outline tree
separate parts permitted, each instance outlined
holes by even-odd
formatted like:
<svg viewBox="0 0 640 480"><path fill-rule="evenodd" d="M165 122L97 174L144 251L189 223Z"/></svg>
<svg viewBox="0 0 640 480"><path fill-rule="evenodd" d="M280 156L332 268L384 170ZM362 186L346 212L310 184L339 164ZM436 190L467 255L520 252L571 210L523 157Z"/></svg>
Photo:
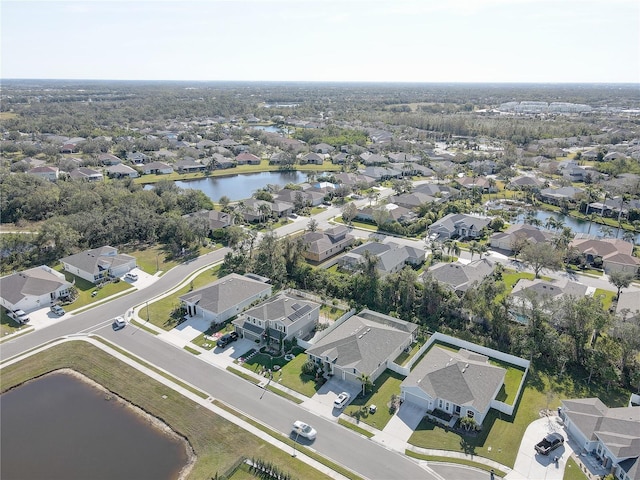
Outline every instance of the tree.
<svg viewBox="0 0 640 480"><path fill-rule="evenodd" d="M629 286L633 280L634 276L631 272L619 271L614 271L609 274L609 280L617 289L617 293L616 298L620 298L621 289L629 287Z"/></svg>
<svg viewBox="0 0 640 480"><path fill-rule="evenodd" d="M307 224L307 230L310 232L316 232L318 228L318 223L316 219L315 218L311 218Z"/></svg>
<svg viewBox="0 0 640 480"><path fill-rule="evenodd" d="M361 383L362 387L362 395L364 396L366 395L366 391L372 384L369 375L365 374L366 373L361 373L358 379Z"/></svg>
<svg viewBox="0 0 640 480"><path fill-rule="evenodd" d="M222 211L228 211L229 206L231 202L230 198L226 196L222 196L219 200L219 202L222 208Z"/></svg>
<svg viewBox="0 0 640 480"><path fill-rule="evenodd" d="M351 224L352 221L356 216L358 212L356 205L352 202L347 202L342 208L342 218L347 224Z"/></svg>
<svg viewBox="0 0 640 480"><path fill-rule="evenodd" d="M557 270L561 268L562 264L562 256L560 252L554 249L552 245L546 242L541 242L537 243L529 243L520 251L521 260L533 270L536 278L539 278L541 270L545 268L552 270Z"/></svg>

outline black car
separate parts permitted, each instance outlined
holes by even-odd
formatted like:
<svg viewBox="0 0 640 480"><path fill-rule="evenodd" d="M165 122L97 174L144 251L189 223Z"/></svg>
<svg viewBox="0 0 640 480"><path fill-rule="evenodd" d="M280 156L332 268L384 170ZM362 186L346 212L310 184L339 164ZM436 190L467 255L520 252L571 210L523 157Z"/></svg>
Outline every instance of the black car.
<svg viewBox="0 0 640 480"><path fill-rule="evenodd" d="M543 437L545 438L535 445L535 451L543 455L548 455L552 451L560 446L565 442L564 437L559 433L555 432Z"/></svg>
<svg viewBox="0 0 640 480"><path fill-rule="evenodd" d="M217 346L223 348L227 346L230 343L237 340L239 337L237 333L235 332L231 332L222 336L217 342Z"/></svg>

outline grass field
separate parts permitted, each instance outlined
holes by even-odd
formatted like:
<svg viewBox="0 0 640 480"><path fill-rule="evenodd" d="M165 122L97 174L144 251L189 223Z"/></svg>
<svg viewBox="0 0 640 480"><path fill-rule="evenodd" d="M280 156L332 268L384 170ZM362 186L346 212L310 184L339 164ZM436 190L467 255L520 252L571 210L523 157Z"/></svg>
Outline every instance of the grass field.
<svg viewBox="0 0 640 480"><path fill-rule="evenodd" d="M162 419L177 432L188 439L197 456L197 462L188 478L208 480L216 474L226 472L240 456L267 458L282 469L301 479L324 479L328 477L291 456L289 452L281 451L230 422L116 359L99 349L84 342L76 341L57 346L3 369L0 379L0 388L3 392L30 379L61 368L71 368L92 379L114 393L128 400L154 416Z"/></svg>
<svg viewBox="0 0 640 480"><path fill-rule="evenodd" d="M400 385L404 377L396 373L386 369L376 381L370 393L363 397L359 395L346 407L344 413L356 417L361 421L377 429L382 430L390 420L394 413L391 412L389 406L393 394L399 396L400 392ZM373 404L377 406L377 410L374 414L369 413L368 406Z"/></svg>

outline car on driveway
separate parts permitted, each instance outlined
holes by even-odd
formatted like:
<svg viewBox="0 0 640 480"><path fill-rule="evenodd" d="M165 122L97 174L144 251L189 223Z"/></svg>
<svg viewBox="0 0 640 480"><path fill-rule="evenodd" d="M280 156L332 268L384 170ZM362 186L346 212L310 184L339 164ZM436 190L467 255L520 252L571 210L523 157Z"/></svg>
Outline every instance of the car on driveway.
<svg viewBox="0 0 640 480"><path fill-rule="evenodd" d="M125 279L131 281L137 281L139 277L138 274L131 272L129 272L125 275Z"/></svg>
<svg viewBox="0 0 640 480"><path fill-rule="evenodd" d="M350 401L351 397L351 395L347 392L342 391L339 395L338 395L334 401L334 408L340 409L346 406L349 401Z"/></svg>
<svg viewBox="0 0 640 480"><path fill-rule="evenodd" d="M126 322L123 316L118 316L113 319L113 321L112 325L114 330L119 330L125 327L126 326Z"/></svg>
<svg viewBox="0 0 640 480"><path fill-rule="evenodd" d="M564 444L564 437L558 432L547 434L540 442L535 445L535 449L537 453L544 455L548 455L550 452Z"/></svg>
<svg viewBox="0 0 640 480"><path fill-rule="evenodd" d="M27 313L21 309L17 309L12 311L8 310L7 312L10 318L21 324L23 324L28 323L30 319Z"/></svg>
<svg viewBox="0 0 640 480"><path fill-rule="evenodd" d="M294 422L292 428L293 432L310 440L315 440L317 432L314 428L302 421L298 420Z"/></svg>
<svg viewBox="0 0 640 480"><path fill-rule="evenodd" d="M233 331L235 332L231 332L224 335L218 339L217 344L218 347L222 348L226 347L229 343L236 341L239 337L237 332Z"/></svg>
<svg viewBox="0 0 640 480"><path fill-rule="evenodd" d="M65 311L61 306L57 305L52 305L50 308L51 312L58 316L63 316L65 313Z"/></svg>

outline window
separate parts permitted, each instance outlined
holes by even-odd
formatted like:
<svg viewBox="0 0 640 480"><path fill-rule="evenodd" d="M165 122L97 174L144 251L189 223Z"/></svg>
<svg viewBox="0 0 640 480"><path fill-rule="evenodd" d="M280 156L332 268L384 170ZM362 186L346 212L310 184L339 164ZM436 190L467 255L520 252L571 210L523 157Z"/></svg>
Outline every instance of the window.
<svg viewBox="0 0 640 480"><path fill-rule="evenodd" d="M439 400L439 408L442 409L443 405L443 401L441 400Z"/></svg>
<svg viewBox="0 0 640 480"><path fill-rule="evenodd" d="M467 416L470 418L474 418L475 413L473 412L475 411L469 410L467 412Z"/></svg>

